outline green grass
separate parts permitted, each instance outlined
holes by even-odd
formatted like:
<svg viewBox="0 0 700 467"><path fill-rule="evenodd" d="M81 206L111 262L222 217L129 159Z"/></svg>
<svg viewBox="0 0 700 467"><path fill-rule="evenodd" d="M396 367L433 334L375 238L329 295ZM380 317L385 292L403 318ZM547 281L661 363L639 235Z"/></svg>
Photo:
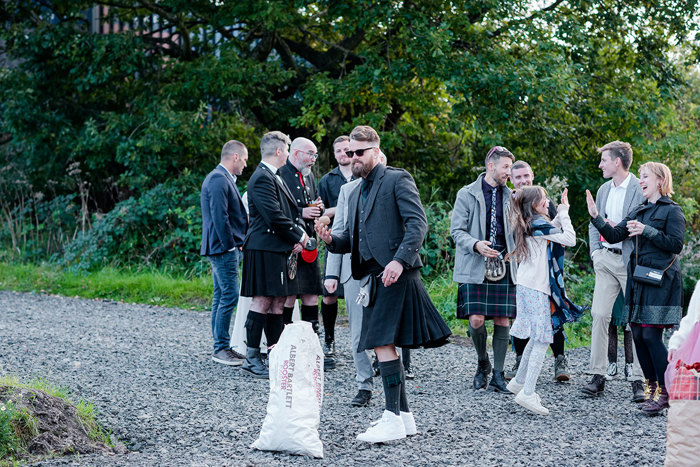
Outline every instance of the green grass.
<svg viewBox="0 0 700 467"><path fill-rule="evenodd" d="M183 276L178 276L155 271L132 272L108 268L95 272L77 273L48 266L39 266L27 264L12 264L0 262L0 289L30 292L37 292L89 298L100 298L126 302L148 304L202 310L208 309L212 293L212 283L210 275L188 279Z"/></svg>
<svg viewBox="0 0 700 467"><path fill-rule="evenodd" d="M31 437L38 435L38 423L35 417L25 408L21 406L14 401L3 398L0 402L0 465L11 465L17 462L22 454L26 452L26 446ZM0 387L18 388L42 391L52 396L63 400L67 403L75 406L78 418L88 434L93 441L103 443L109 446L113 446L109 432L102 428L97 421L97 412L93 404L79 399L75 405L69 398L70 390L66 387L55 385L42 378L36 378L26 382L21 381L18 377L5 375L0 377Z"/></svg>

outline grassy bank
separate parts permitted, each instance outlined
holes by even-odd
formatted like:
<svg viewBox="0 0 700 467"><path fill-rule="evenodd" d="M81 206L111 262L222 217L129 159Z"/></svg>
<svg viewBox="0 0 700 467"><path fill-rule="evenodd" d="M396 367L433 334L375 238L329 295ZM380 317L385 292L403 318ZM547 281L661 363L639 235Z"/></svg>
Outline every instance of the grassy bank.
<svg viewBox="0 0 700 467"><path fill-rule="evenodd" d="M212 283L210 276L188 279L159 272L133 272L106 268L99 271L78 274L48 266L38 266L26 264L19 265L0 262L0 289L28 292L36 292L88 298L100 298L133 303L139 303L200 310L205 310L209 307L212 291Z"/></svg>
<svg viewBox="0 0 700 467"><path fill-rule="evenodd" d="M20 265L0 262L0 289L57 294L87 298L102 298L125 302L157 305L206 311L210 303L212 291L211 277L207 274L201 277L189 278L156 271L133 271L108 268L95 272L78 274L48 266ZM435 305L447 322L454 334L465 336L467 331L467 320L456 320L455 313L458 286L449 277L441 277L426 283L426 287ZM574 303L589 307L591 302L594 280L591 274L569 270L568 275L568 294ZM581 321L567 325L568 347L579 347L590 345L590 314L586 313ZM342 302L339 310L344 311Z"/></svg>

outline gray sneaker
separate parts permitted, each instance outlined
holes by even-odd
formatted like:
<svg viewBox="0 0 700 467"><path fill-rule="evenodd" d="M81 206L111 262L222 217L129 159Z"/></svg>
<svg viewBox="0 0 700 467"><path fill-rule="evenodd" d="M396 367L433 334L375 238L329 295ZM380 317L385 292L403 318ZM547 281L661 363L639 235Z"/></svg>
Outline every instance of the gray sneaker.
<svg viewBox="0 0 700 467"><path fill-rule="evenodd" d="M565 355L558 355L555 360L554 366L555 380L558 382L565 382L570 380L570 375L568 369L567 361Z"/></svg>
<svg viewBox="0 0 700 467"><path fill-rule="evenodd" d="M508 380L514 379L516 375L521 361L522 356L520 355L516 355L516 360L514 365L511 370L505 373L505 379Z"/></svg>
<svg viewBox="0 0 700 467"><path fill-rule="evenodd" d="M617 364L616 362L609 362L606 373L605 378L605 379L609 381L613 379L613 377L617 375L618 371Z"/></svg>
<svg viewBox="0 0 700 467"><path fill-rule="evenodd" d="M230 366L241 366L246 358L242 355L230 349L224 349L216 352L212 355L212 360L218 363Z"/></svg>

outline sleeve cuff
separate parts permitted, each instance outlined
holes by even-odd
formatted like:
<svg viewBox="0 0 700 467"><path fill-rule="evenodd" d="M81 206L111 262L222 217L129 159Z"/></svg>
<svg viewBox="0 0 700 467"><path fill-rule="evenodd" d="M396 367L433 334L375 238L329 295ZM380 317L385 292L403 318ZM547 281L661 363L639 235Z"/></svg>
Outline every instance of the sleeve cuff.
<svg viewBox="0 0 700 467"><path fill-rule="evenodd" d="M659 231L655 228L649 225L645 225L644 229L642 233L643 236L648 239L652 239L658 235Z"/></svg>
<svg viewBox="0 0 700 467"><path fill-rule="evenodd" d="M334 275L326 275L324 278L324 280L332 279L333 280L339 280L339 277Z"/></svg>

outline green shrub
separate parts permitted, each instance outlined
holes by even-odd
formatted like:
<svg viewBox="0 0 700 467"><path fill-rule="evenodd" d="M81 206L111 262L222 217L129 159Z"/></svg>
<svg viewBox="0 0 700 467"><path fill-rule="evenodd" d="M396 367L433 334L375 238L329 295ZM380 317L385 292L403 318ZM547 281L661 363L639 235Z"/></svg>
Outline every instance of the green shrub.
<svg viewBox="0 0 700 467"><path fill-rule="evenodd" d="M62 266L68 266L75 270L90 270L107 265L119 266L140 264L146 266L169 266L180 271L200 261L199 248L201 237L201 214L199 204L200 180L188 173L182 177L162 183L138 196L132 197L119 203L108 213L100 217L95 217L92 228L84 234L79 234L76 239L68 244L59 262Z"/></svg>

